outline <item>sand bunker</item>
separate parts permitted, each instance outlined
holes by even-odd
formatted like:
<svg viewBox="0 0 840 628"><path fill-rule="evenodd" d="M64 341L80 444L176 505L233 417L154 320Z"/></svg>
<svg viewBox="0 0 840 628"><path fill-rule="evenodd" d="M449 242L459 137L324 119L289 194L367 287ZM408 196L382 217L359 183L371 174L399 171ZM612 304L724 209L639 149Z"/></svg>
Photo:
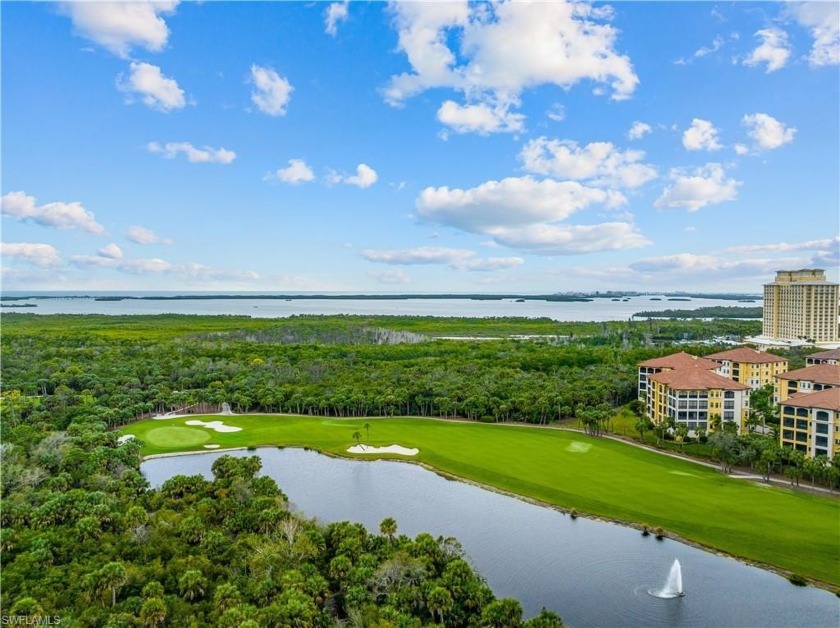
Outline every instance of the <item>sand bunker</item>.
<svg viewBox="0 0 840 628"><path fill-rule="evenodd" d="M414 456L419 453L419 449L413 448L406 448L396 444L385 447L375 447L361 444L352 446L347 449L348 453L363 454L387 453L408 456Z"/></svg>
<svg viewBox="0 0 840 628"><path fill-rule="evenodd" d="M237 432L243 429L239 427L225 425L222 421L214 421L206 422L194 419L185 421L185 425L196 426L201 426L219 432Z"/></svg>
<svg viewBox="0 0 840 628"><path fill-rule="evenodd" d="M566 447L566 451L574 453L586 453L592 446L591 444L578 441L573 441Z"/></svg>
<svg viewBox="0 0 840 628"><path fill-rule="evenodd" d="M216 444L210 444L202 446L206 449L216 449L220 447L220 445Z"/></svg>
<svg viewBox="0 0 840 628"><path fill-rule="evenodd" d="M118 437L117 442L119 444L121 444L136 437L132 434L125 434L125 435Z"/></svg>

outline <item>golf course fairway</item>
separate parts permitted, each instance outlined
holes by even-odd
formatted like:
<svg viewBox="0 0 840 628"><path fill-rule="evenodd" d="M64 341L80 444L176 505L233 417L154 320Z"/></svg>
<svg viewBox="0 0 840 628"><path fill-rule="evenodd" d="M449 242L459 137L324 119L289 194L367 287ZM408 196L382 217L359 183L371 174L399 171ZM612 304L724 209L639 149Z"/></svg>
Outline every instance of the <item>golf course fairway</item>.
<svg viewBox="0 0 840 628"><path fill-rule="evenodd" d="M544 503L618 521L664 528L667 534L786 572L798 574L833 588L840 585L840 502L833 497L815 495L728 476L714 469L601 437L592 437L570 430L412 418L360 418L348 419L278 415L215 415L146 420L121 427L120 434L130 434L142 441L141 455L207 450L206 445L218 445L222 448L274 446L311 448L330 454L358 458L388 458L415 461L449 474ZM420 449L416 456L349 454L347 448L358 443L374 446L396 445ZM186 425L187 419L222 422L241 431L217 431L211 427Z"/></svg>

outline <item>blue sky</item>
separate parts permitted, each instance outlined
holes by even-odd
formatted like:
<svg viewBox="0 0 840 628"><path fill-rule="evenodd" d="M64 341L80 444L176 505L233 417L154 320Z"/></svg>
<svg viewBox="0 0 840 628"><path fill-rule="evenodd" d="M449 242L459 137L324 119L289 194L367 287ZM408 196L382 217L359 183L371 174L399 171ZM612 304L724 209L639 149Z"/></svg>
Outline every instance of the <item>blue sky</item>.
<svg viewBox="0 0 840 628"><path fill-rule="evenodd" d="M793 3L539 3L167 2L2 2L2 283L4 290L136 290L546 293L579 290L651 290L758 291L780 268L822 267L837 282L840 244L840 5L835 2Z"/></svg>

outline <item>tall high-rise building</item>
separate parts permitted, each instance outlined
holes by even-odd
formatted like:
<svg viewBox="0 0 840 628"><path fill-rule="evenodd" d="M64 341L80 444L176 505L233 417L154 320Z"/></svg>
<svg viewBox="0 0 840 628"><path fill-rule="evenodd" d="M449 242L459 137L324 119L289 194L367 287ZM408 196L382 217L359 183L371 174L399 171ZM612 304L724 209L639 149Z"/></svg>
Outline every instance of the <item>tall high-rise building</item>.
<svg viewBox="0 0 840 628"><path fill-rule="evenodd" d="M763 331L761 335L767 338L788 341L804 341L818 344L823 343L837 343L840 339L840 332L838 328L838 299L840 295L840 285L828 282L823 269L803 269L788 271L778 271L774 282L764 285Z"/></svg>

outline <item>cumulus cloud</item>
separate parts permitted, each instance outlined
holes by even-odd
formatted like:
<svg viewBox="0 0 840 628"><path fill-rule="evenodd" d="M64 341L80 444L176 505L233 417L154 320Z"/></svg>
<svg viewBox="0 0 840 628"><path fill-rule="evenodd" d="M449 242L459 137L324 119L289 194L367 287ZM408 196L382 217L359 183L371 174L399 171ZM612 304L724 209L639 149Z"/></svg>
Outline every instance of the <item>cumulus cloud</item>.
<svg viewBox="0 0 840 628"><path fill-rule="evenodd" d="M742 122L748 129L748 134L754 141L756 146L760 149L771 150L790 142L794 139L797 129L792 127L788 127L783 123L765 113L757 113L744 116Z"/></svg>
<svg viewBox="0 0 840 628"><path fill-rule="evenodd" d="M672 169L669 176L673 184L666 188L658 200L654 203L654 207L659 209L668 208L684 208L691 212L696 211L708 205L719 203L737 198L737 189L742 183L726 176L724 167L718 163L708 163L691 171L680 168Z"/></svg>
<svg viewBox="0 0 840 628"><path fill-rule="evenodd" d="M494 106L485 102L477 104L460 105L451 100L446 100L437 111L437 119L445 125L450 127L458 133L465 133L474 132L483 135L499 132L518 132L523 130L524 115L510 112L511 103L498 104Z"/></svg>
<svg viewBox="0 0 840 628"><path fill-rule="evenodd" d="M545 114L550 119L554 121L559 122L564 120L566 115L564 105L560 103L554 103Z"/></svg>
<svg viewBox="0 0 840 628"><path fill-rule="evenodd" d="M0 200L0 210L3 215L22 221L31 221L44 226L54 227L60 229L79 229L93 234L100 235L105 233L104 227L97 222L93 213L87 210L78 202L67 203L59 202L48 203L41 206L37 206L35 197L28 195L22 191L16 191L5 194Z"/></svg>
<svg viewBox="0 0 840 628"><path fill-rule="evenodd" d="M828 2L789 2L787 6L799 24L804 27L809 29L814 41L808 58L810 66L840 65L840 5L836 2Z"/></svg>
<svg viewBox="0 0 840 628"><path fill-rule="evenodd" d="M164 76L159 67L143 62L131 62L127 79L121 75L117 79L117 88L128 95L128 102L132 101L134 96L138 96L146 106L164 112L169 112L173 110L183 108L186 104L184 91L180 88L175 80Z"/></svg>
<svg viewBox="0 0 840 628"><path fill-rule="evenodd" d="M487 231L499 244L534 254L547 255L574 255L642 247L651 244L650 240L643 236L633 224L628 222L609 222L593 225L571 225L541 224L515 228L495 227Z"/></svg>
<svg viewBox="0 0 840 628"><path fill-rule="evenodd" d="M399 107L409 98L428 89L446 87L463 93L468 102L461 106L452 104L439 111L439 118L456 120L462 129L486 133L512 130L511 126L522 125L522 118L511 118L511 109L519 106L519 96L523 90L545 84L555 85L567 89L586 79L610 88L612 98L618 100L629 98L639 82L629 58L615 51L618 30L608 23L612 12L582 3L470 3L460 0L455 2L403 2L391 4L398 41L398 49L406 54L412 71L393 76L382 91L386 102Z"/></svg>
<svg viewBox="0 0 840 628"><path fill-rule="evenodd" d="M200 149L195 147L190 142L172 142L162 145L157 142L150 142L147 146L147 150L152 153L159 154L168 159L173 159L180 153L184 154L189 162L194 163L211 163L230 164L236 159L236 152L222 148L215 149L207 146Z"/></svg>
<svg viewBox="0 0 840 628"><path fill-rule="evenodd" d="M5 258L22 261L34 266L45 268L61 266L62 264L58 251L51 245L40 243L10 243L0 242L0 255Z"/></svg>
<svg viewBox="0 0 840 628"><path fill-rule="evenodd" d="M684 131L682 139L683 146L687 149L692 151L703 150L713 151L718 150L723 147L718 140L718 131L710 121L694 118L690 127Z"/></svg>
<svg viewBox="0 0 840 628"><path fill-rule="evenodd" d="M564 220L576 212L595 204L603 204L609 207L616 207L627 201L620 193L585 186L575 181L536 180L529 176L518 178L507 178L500 181L491 180L469 189L442 187L426 187L416 201L417 214L423 220L451 226L475 233L486 233L487 229L500 226L521 226L543 222Z"/></svg>
<svg viewBox="0 0 840 628"><path fill-rule="evenodd" d="M98 254L100 256L113 259L120 259L123 257L123 253L119 246L113 243L111 243L101 249L99 249Z"/></svg>
<svg viewBox="0 0 840 628"><path fill-rule="evenodd" d="M333 184L337 184L341 183L355 186L361 188L367 188L373 185L378 179L378 175L376 171L366 164L362 163L357 166L356 175L343 175L333 171L328 174L327 179L328 183Z"/></svg>
<svg viewBox="0 0 840 628"><path fill-rule="evenodd" d="M743 61L745 65L753 67L762 64L766 64L766 74L778 70L785 66L791 54L791 49L786 32L778 28L768 28L757 31L754 35L763 42L749 54Z"/></svg>
<svg viewBox="0 0 840 628"><path fill-rule="evenodd" d="M413 265L436 264L446 265L454 270L469 271L488 271L508 269L521 265L525 261L517 257L509 257L479 258L475 252L467 249L459 249L443 247L433 247L425 246L411 249L378 251L374 250L366 250L362 252L362 256L369 261L393 265Z"/></svg>
<svg viewBox="0 0 840 628"><path fill-rule="evenodd" d="M336 36L338 23L347 20L348 16L348 12L349 0L346 0L342 2L334 2L329 5L324 13L325 21L325 32L333 37Z"/></svg>
<svg viewBox="0 0 840 628"><path fill-rule="evenodd" d="M60 3L61 11L70 17L76 31L82 36L102 46L122 58L127 58L133 47L141 47L153 52L157 52L163 49L168 40L169 30L162 16L172 14L178 4L177 0L159 0L148 2L83 2L73 1Z"/></svg>
<svg viewBox="0 0 840 628"><path fill-rule="evenodd" d="M524 146L519 155L525 169L531 172L563 178L588 181L591 185L634 188L638 187L657 176L656 168L641 162L645 155L644 151L632 150L622 151L609 142L594 142L580 148L575 141L563 140L550 140L544 136L530 141Z"/></svg>
<svg viewBox="0 0 840 628"><path fill-rule="evenodd" d="M146 245L147 244L172 244L171 240L159 236L151 230L144 227L143 226L130 226L126 233L126 238L134 243Z"/></svg>
<svg viewBox="0 0 840 628"><path fill-rule="evenodd" d="M315 176L313 172L303 159L290 159L288 167L276 170L277 171L266 176L266 179L277 179L288 183L295 184L314 180Z"/></svg>
<svg viewBox="0 0 840 628"><path fill-rule="evenodd" d="M646 123L638 121L635 121L631 127L627 134L628 139L633 140L637 140L652 132L652 129L650 125Z"/></svg>
<svg viewBox="0 0 840 628"><path fill-rule="evenodd" d="M254 85L251 96L252 101L262 113L272 116L281 116L285 115L288 102L294 89L286 78L281 77L273 68L251 65L251 81Z"/></svg>
<svg viewBox="0 0 840 628"><path fill-rule="evenodd" d="M387 269L389 270L368 271L367 275L384 284L406 284L411 282L409 275L400 269Z"/></svg>

